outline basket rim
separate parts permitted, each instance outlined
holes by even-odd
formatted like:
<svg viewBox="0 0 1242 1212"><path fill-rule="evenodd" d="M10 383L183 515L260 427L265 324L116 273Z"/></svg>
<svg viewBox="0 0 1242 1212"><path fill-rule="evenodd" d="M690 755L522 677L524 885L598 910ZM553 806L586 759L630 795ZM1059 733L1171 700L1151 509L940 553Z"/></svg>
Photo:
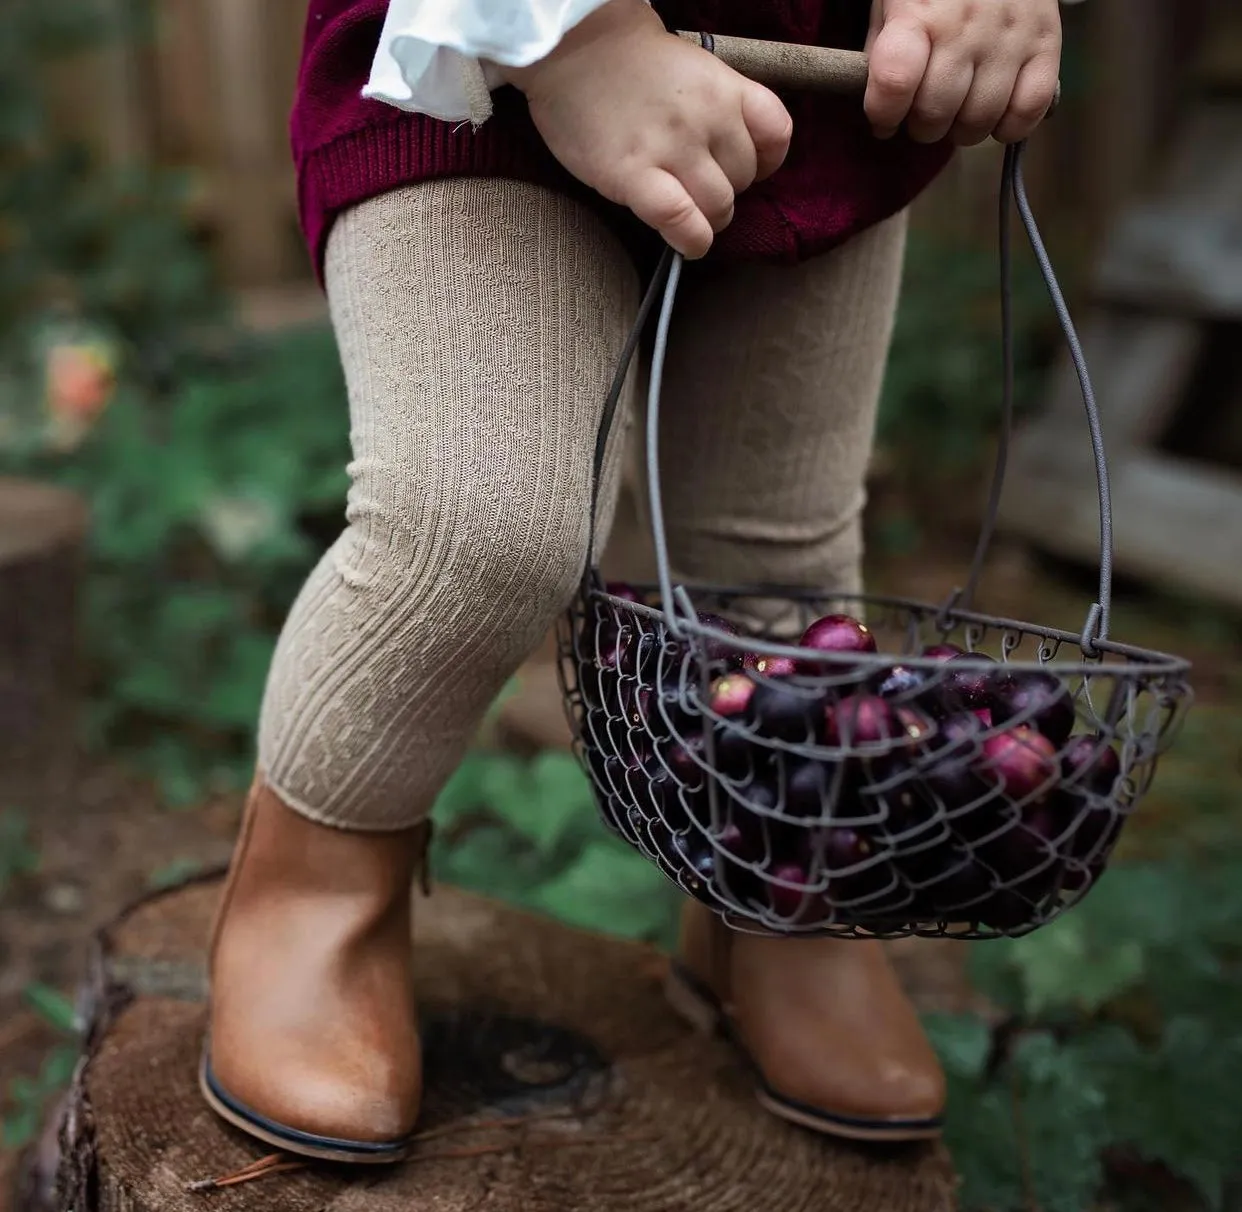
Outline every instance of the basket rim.
<svg viewBox="0 0 1242 1212"><path fill-rule="evenodd" d="M999 631L1010 631L1074 646L1081 655L1078 660L1005 660L1004 665L1015 670L1041 670L1064 674L1089 672L1116 677L1184 675L1191 670L1191 661L1173 654L1111 640L1095 640L1094 647L1101 656L1091 657L1084 651L1081 633L897 595L828 591L776 584L728 587L688 581L681 586L689 593L728 599L737 598L774 597L800 601L858 602L903 610L926 619L939 619L958 624L972 624ZM893 664L893 653L833 653L780 642L735 635L680 615L674 621L679 629L737 651L768 656L780 656L823 667L824 672L847 667L885 668ZM671 612L611 594L599 582L584 590L583 598L607 602L617 609L667 625L674 619ZM943 664L934 658L901 654L901 665L916 669L935 670ZM994 659L957 661L961 667L981 670L994 667ZM638 592L659 595L659 584L636 582L631 585ZM1104 664L1103 654L1125 659L1127 665Z"/></svg>

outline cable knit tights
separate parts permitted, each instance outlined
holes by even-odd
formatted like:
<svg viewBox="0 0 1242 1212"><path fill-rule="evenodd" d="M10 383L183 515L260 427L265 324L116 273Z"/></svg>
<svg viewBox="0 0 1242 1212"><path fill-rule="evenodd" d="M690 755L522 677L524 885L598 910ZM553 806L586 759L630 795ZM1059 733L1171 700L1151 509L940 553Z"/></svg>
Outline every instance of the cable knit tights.
<svg viewBox="0 0 1242 1212"><path fill-rule="evenodd" d="M586 556L593 447L607 386L639 301L639 279L622 245L592 210L537 186L472 177L427 182L367 201L338 219L327 250L327 292L349 390L353 455L346 529L308 579L285 625L269 677L260 726L258 763L274 790L293 808L322 823L357 830L396 830L422 821L474 735L484 711L572 597ZM665 377L662 470L670 547L677 574L726 583L779 582L849 591L859 587L864 478L900 279L906 219L898 215L835 252L796 267L688 265L679 296ZM634 407L630 399L608 456L599 539L609 527Z"/></svg>

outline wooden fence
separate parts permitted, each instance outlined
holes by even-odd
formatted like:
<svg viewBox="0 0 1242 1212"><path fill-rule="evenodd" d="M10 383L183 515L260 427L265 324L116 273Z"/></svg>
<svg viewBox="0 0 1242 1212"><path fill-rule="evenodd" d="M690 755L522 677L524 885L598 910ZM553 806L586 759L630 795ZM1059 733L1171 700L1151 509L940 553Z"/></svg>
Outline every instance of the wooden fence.
<svg viewBox="0 0 1242 1212"><path fill-rule="evenodd" d="M306 259L297 234L287 128L307 0L154 0L146 33L133 39L114 38L86 64L75 64L58 91L65 124L86 135L116 162L153 162L187 171L191 184L192 219L216 252L225 278L239 288L272 287L306 280ZM105 0L119 11L127 0Z"/></svg>
<svg viewBox="0 0 1242 1212"><path fill-rule="evenodd" d="M114 46L95 57L85 78L79 70L65 94L65 121L81 126L85 119L94 138L117 160L146 160L187 170L193 180L193 218L215 251L226 280L237 289L267 298L304 290L309 280L307 261L297 233L286 121L295 78L307 0L155 0L150 37ZM1029 170L1033 193L1052 227L1065 216L1089 245L1118 204L1142 179L1167 128L1188 63L1196 56L1210 11L1231 9L1235 0L1092 0L1064 7L1069 41L1078 48L1093 81L1089 97L1073 97L1032 147ZM964 157L938 189L925 213L971 227L991 214L995 155L983 150ZM128 0L103 0L119 7ZM90 94L92 106L79 105Z"/></svg>

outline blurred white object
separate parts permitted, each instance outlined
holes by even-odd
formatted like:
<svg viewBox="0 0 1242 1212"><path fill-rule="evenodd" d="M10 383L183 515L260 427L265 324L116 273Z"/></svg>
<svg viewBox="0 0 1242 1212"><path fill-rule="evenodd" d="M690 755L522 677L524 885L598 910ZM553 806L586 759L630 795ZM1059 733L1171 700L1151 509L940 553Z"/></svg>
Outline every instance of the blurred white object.
<svg viewBox="0 0 1242 1212"><path fill-rule="evenodd" d="M470 120L477 125L490 114L490 89L499 84L492 65L527 66L550 53L569 30L607 0L391 0L371 74L363 96L447 121Z"/></svg>

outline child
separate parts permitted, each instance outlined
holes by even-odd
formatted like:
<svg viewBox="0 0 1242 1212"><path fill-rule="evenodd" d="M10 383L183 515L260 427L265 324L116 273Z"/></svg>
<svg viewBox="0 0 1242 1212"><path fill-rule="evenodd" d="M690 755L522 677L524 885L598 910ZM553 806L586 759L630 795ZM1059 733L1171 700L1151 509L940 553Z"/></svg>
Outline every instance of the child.
<svg viewBox="0 0 1242 1212"><path fill-rule="evenodd" d="M219 1114L267 1143L310 1156L369 1163L400 1159L418 1115L422 1074L409 949L411 888L424 860L428 812L495 695L569 601L585 565L593 449L608 383L635 312L654 232L689 257L666 367L662 445L671 555L680 579L859 590L864 475L899 284L907 206L946 163L953 143L1023 139L1048 109L1059 71L1060 31L1056 0L876 0L869 17L862 0L593 0L341 0L311 0L293 128L303 226L326 287L349 389L354 457L345 531L308 580L283 630L262 709L257 770L212 947L212 1018L201 1071L203 1094ZM698 904L687 904L672 996L680 1008L726 1020L757 1071L759 1097L772 1112L824 1132L878 1141L932 1136L939 1130L944 1078L878 943L734 936ZM867 100L774 94L669 31L680 29L870 50ZM604 473L601 537L609 523L626 423L619 424Z"/></svg>

